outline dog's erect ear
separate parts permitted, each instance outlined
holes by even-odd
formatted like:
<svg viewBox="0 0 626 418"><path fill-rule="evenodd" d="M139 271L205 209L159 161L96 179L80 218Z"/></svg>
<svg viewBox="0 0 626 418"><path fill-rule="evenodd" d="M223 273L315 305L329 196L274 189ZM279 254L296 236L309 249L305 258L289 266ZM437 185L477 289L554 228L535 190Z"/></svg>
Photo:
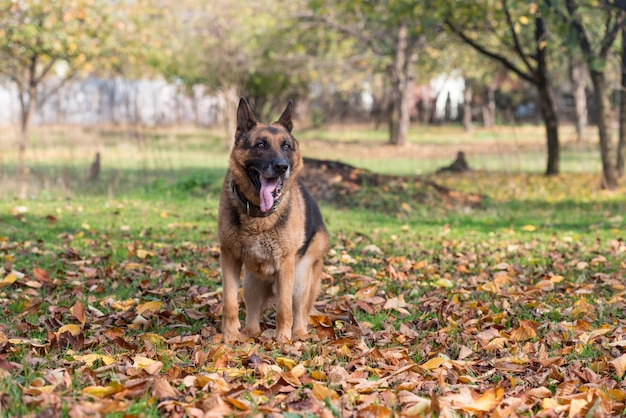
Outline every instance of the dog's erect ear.
<svg viewBox="0 0 626 418"><path fill-rule="evenodd" d="M235 135L235 139L238 139L242 135L250 131L258 123L247 101L244 97L241 97L238 107L237 114L237 126Z"/></svg>
<svg viewBox="0 0 626 418"><path fill-rule="evenodd" d="M292 120L293 108L293 104L292 100L289 100L286 108L276 123L283 125L287 130L287 131L291 133L293 126Z"/></svg>

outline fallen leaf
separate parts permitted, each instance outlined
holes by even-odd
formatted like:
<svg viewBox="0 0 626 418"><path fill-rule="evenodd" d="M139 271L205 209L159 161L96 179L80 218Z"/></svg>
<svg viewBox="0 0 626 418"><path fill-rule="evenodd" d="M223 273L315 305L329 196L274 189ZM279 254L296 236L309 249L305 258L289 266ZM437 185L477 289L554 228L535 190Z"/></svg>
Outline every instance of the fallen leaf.
<svg viewBox="0 0 626 418"><path fill-rule="evenodd" d="M75 318L84 326L86 321L85 312L85 308L83 304L79 301L77 301L70 309L70 311Z"/></svg>
<svg viewBox="0 0 626 418"><path fill-rule="evenodd" d="M340 398L337 392L323 385L313 382L312 395L313 393L314 398L320 401L324 401L327 399L331 401L335 401Z"/></svg>
<svg viewBox="0 0 626 418"><path fill-rule="evenodd" d="M614 359L610 361L610 364L615 368L615 372L617 376L621 379L623 378L626 372L626 354L622 354L621 356Z"/></svg>
<svg viewBox="0 0 626 418"><path fill-rule="evenodd" d="M446 361L444 358L440 357L435 357L430 359L421 365L421 367L422 367L429 370L433 370L438 368L443 365Z"/></svg>
<svg viewBox="0 0 626 418"><path fill-rule="evenodd" d="M171 386L167 379L163 378L158 378L153 381L152 386L152 394L158 401L178 399L181 395L179 391Z"/></svg>
<svg viewBox="0 0 626 418"><path fill-rule="evenodd" d="M136 310L138 315L142 315L147 312L154 313L158 311L161 307L162 306L162 302L158 301L151 301L143 303L137 306Z"/></svg>
<svg viewBox="0 0 626 418"><path fill-rule="evenodd" d="M68 324L60 327L56 332L57 335L61 335L65 332L69 332L72 336L77 336L82 332L82 328L78 325L74 324Z"/></svg>

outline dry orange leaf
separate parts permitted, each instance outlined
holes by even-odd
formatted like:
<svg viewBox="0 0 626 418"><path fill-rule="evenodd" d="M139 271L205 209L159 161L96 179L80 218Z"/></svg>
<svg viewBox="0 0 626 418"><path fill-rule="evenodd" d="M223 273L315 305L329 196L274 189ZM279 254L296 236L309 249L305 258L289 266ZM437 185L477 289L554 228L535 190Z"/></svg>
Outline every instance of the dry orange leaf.
<svg viewBox="0 0 626 418"><path fill-rule="evenodd" d="M79 301L77 301L70 309L70 311L75 318L83 325L85 325L86 320L85 313L85 308L83 304Z"/></svg>
<svg viewBox="0 0 626 418"><path fill-rule="evenodd" d="M615 369L616 374L620 379L623 378L626 372L626 354L624 354L610 361L610 363Z"/></svg>
<svg viewBox="0 0 626 418"><path fill-rule="evenodd" d="M446 361L444 358L440 357L435 357L430 359L421 365L421 367L422 367L429 370L433 370L438 368L443 365Z"/></svg>
<svg viewBox="0 0 626 418"><path fill-rule="evenodd" d="M375 296L378 289L378 285L370 285L360 289L355 293L355 297L358 299L367 299L372 297Z"/></svg>
<svg viewBox="0 0 626 418"><path fill-rule="evenodd" d="M152 395L159 400L164 399L177 399L181 395L179 391L170 385L170 384L166 378L161 377L154 380L152 384Z"/></svg>
<svg viewBox="0 0 626 418"><path fill-rule="evenodd" d="M371 404L359 410L359 416L363 416L377 418L388 418L392 416L392 411L384 405Z"/></svg>
<svg viewBox="0 0 626 418"><path fill-rule="evenodd" d="M150 301L144 303L137 306L136 310L139 315L141 315L146 312L150 312L152 313L156 312L161 308L162 304L162 302L158 301Z"/></svg>
<svg viewBox="0 0 626 418"><path fill-rule="evenodd" d="M336 401L339 397L337 392L323 385L313 382L312 394L317 400L322 401L328 399L332 401Z"/></svg>
<svg viewBox="0 0 626 418"><path fill-rule="evenodd" d="M38 281L43 283L52 284L53 282L46 270L42 268L36 267L33 269L33 273L34 279Z"/></svg>
<svg viewBox="0 0 626 418"><path fill-rule="evenodd" d="M504 396L504 389L499 387L489 389L481 395L475 397L469 388L462 386L460 390L459 394L445 397L451 401L451 405L455 408L477 413L480 412L487 412L493 409L500 403Z"/></svg>
<svg viewBox="0 0 626 418"><path fill-rule="evenodd" d="M536 331L539 325L536 322L528 320L520 320L520 326L516 329L511 332L510 340L519 342L529 340L537 337Z"/></svg>

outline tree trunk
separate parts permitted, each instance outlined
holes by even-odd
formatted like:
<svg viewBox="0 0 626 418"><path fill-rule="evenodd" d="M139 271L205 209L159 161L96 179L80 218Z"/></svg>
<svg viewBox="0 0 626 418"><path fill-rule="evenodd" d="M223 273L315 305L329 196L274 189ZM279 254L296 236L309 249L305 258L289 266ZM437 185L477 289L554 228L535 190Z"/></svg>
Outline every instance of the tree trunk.
<svg viewBox="0 0 626 418"><path fill-rule="evenodd" d="M588 124L587 98L586 94L584 78L584 63L574 58L570 57L570 76L572 84L572 88L575 114L574 113L577 142L582 142L583 140L584 131Z"/></svg>
<svg viewBox="0 0 626 418"><path fill-rule="evenodd" d="M25 155L28 147L31 119L36 108L37 100L37 94L36 87L31 86L28 90L19 93L20 103L20 134L18 146L18 170L23 181L26 173L25 162Z"/></svg>
<svg viewBox="0 0 626 418"><path fill-rule="evenodd" d="M486 129L495 126L495 117L496 107L495 94L497 89L497 85L495 81L493 83L485 88L483 103L482 107L483 125Z"/></svg>
<svg viewBox="0 0 626 418"><path fill-rule="evenodd" d="M546 130L547 148L547 162L546 175L554 175L559 174L559 152L558 123L556 104L552 93L547 65L547 48L541 46L545 39L546 35L545 23L542 17L538 16L535 20L535 41L537 45L537 68L535 77L540 103L540 107Z"/></svg>
<svg viewBox="0 0 626 418"><path fill-rule="evenodd" d="M408 31L406 25L402 24L399 29L394 62L390 68L391 88L391 96L389 118L389 143L398 146L404 146L407 141L408 131L410 124L410 111L412 84L411 66L415 58L410 49L408 39Z"/></svg>
<svg viewBox="0 0 626 418"><path fill-rule="evenodd" d="M554 175L559 174L559 159L560 147L558 135L558 120L555 102L549 86L544 85L542 86L538 86L538 90L540 105L540 109L546 130L547 148L547 166L545 174L548 175Z"/></svg>
<svg viewBox="0 0 626 418"><path fill-rule="evenodd" d="M618 174L614 162L615 161L610 128L610 105L608 96L606 92L606 81L603 72L591 71L591 78L594 89L594 99L596 103L597 113L598 114L597 121L600 151L602 163L602 175L601 184L603 188L612 190L618 188Z"/></svg>
<svg viewBox="0 0 626 418"><path fill-rule="evenodd" d="M238 99L237 94L237 89L232 86L223 87L222 93L224 100L224 108L222 109L223 115L222 119L224 124L225 136L226 137L229 150L234 144L234 138L236 127L236 108Z"/></svg>
<svg viewBox="0 0 626 418"><path fill-rule="evenodd" d="M619 114L619 137L617 149L617 155L616 166L617 174L620 178L624 175L625 167L626 139L626 28L622 28L621 34L622 36L621 65L622 74L621 75L620 103Z"/></svg>
<svg viewBox="0 0 626 418"><path fill-rule="evenodd" d="M472 120L472 95L473 97L472 88L472 83L470 79L465 79L465 87L463 95L464 96L463 109L463 118L462 120L463 126L466 132L471 133L473 129Z"/></svg>

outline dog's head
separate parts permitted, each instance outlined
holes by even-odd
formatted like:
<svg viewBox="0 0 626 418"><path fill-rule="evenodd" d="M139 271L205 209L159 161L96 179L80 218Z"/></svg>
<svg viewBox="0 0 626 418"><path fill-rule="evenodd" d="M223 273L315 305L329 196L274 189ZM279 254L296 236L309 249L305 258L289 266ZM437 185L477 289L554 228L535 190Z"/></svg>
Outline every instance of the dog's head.
<svg viewBox="0 0 626 418"><path fill-rule="evenodd" d="M237 113L237 127L235 135L235 141L231 156L230 168L235 182L248 200L254 204L258 204L262 212L267 212L275 208L275 204L280 201L281 195L287 184L295 179L296 175L302 168L302 158L300 154L298 143L291 133L293 126L292 120L293 104L290 100L278 121L270 124L264 124L257 121L247 101L241 97Z"/></svg>

